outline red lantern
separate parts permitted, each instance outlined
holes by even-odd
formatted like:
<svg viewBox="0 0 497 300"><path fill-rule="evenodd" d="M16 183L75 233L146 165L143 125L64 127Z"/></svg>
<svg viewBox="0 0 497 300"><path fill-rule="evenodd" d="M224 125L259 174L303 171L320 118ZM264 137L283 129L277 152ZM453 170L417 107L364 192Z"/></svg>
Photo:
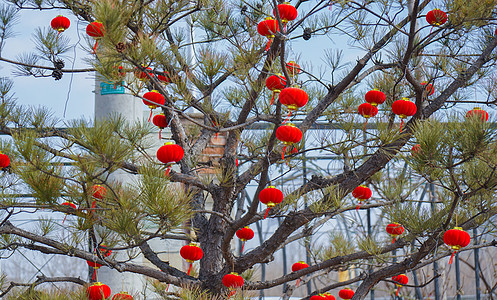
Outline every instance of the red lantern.
<svg viewBox="0 0 497 300"><path fill-rule="evenodd" d="M144 70L149 70L152 72L148 72L142 71L138 68L139 67L135 68L134 74L136 78L143 81L144 80L148 80L150 75L151 78L152 76L153 78L154 74L151 68L149 67L141 66L146 69Z"/></svg>
<svg viewBox="0 0 497 300"><path fill-rule="evenodd" d="M302 70L298 64L294 61L289 61L286 65L287 72L288 72L290 76L294 77L296 74L300 74L302 71Z"/></svg>
<svg viewBox="0 0 497 300"><path fill-rule="evenodd" d="M396 296L400 295L399 294L399 290L402 285L404 285L408 283L408 278L405 274L402 274L392 277L392 280L396 283L397 289Z"/></svg>
<svg viewBox="0 0 497 300"><path fill-rule="evenodd" d="M75 204L71 202L65 202L60 205L65 206L69 206L73 209L76 209L77 208ZM62 223L63 225L65 221L67 216L67 213L65 213L65 216Z"/></svg>
<svg viewBox="0 0 497 300"><path fill-rule="evenodd" d="M155 115L152 120L153 124L159 128L159 139L161 139L161 131L168 126L169 122L169 121L166 116L162 113Z"/></svg>
<svg viewBox="0 0 497 300"><path fill-rule="evenodd" d="M416 156L420 154L421 152L421 148L420 144L418 144L414 145L411 149L411 154L412 156Z"/></svg>
<svg viewBox="0 0 497 300"><path fill-rule="evenodd" d="M290 21L292 21L296 19L298 14L296 8L288 3L289 2L284 2L284 3L277 5L278 10L281 21L284 25ZM276 18L276 14L274 10L273 9L273 13Z"/></svg>
<svg viewBox="0 0 497 300"><path fill-rule="evenodd" d="M224 286L230 289L234 289L241 288L244 283L244 278L237 274L239 273L232 272L229 274L224 275L222 281ZM236 291L232 290L234 291L231 291L228 297L228 299L236 293Z"/></svg>
<svg viewBox="0 0 497 300"><path fill-rule="evenodd" d="M470 118L476 116L478 116L481 120L485 122L488 120L489 116L489 114L484 110L479 107L476 107L466 113L466 118Z"/></svg>
<svg viewBox="0 0 497 300"><path fill-rule="evenodd" d="M203 252L201 248L196 244L198 243L191 243L188 245L183 246L180 250L180 255L189 263L189 267L187 273L187 275L189 275L191 271L193 262L200 260L203 256Z"/></svg>
<svg viewBox="0 0 497 300"><path fill-rule="evenodd" d="M59 32L59 34L69 28L70 24L70 20L68 18L61 15L60 15L51 20L51 27L55 30Z"/></svg>
<svg viewBox="0 0 497 300"><path fill-rule="evenodd" d="M98 39L99 39L104 36L105 32L105 31L104 27L102 23L97 21L94 21L89 24L86 28L86 32L89 36L94 38L96 40L93 49L93 53L94 55L98 44Z"/></svg>
<svg viewBox="0 0 497 300"><path fill-rule="evenodd" d="M10 160L9 156L0 152L0 168L3 169L9 166L10 164Z"/></svg>
<svg viewBox="0 0 497 300"><path fill-rule="evenodd" d="M113 250L108 249L108 247L104 244L100 244L98 247L98 248L100 252L103 257L107 257L111 255L112 251Z"/></svg>
<svg viewBox="0 0 497 300"><path fill-rule="evenodd" d="M269 17L262 21L257 25L257 30L259 34L269 39L265 49L266 51L269 50L270 45L272 40L275 36L275 34L279 29L278 21L270 17Z"/></svg>
<svg viewBox="0 0 497 300"><path fill-rule="evenodd" d="M420 85L426 86L425 89L428 95L430 96L434 94L435 90L432 84L428 84L428 82L424 81L420 83L422 84Z"/></svg>
<svg viewBox="0 0 497 300"><path fill-rule="evenodd" d="M152 110L156 108L160 105L164 105L165 103L165 98L162 94L155 90L151 90L153 91L148 92L143 95L143 103L146 105L151 109L150 114L148 121L149 123L152 115Z"/></svg>
<svg viewBox="0 0 497 300"><path fill-rule="evenodd" d="M249 240L251 240L254 236L254 231L247 226L237 230L236 235L243 243L242 244L241 253L243 253L244 246L246 241Z"/></svg>
<svg viewBox="0 0 497 300"><path fill-rule="evenodd" d="M279 100L282 104L286 106L289 111L289 116L288 114L287 120L291 115L292 111L298 110L297 109L306 105L308 101L308 97L307 93L303 90L299 88L295 87L289 87L282 89L279 95Z"/></svg>
<svg viewBox="0 0 497 300"><path fill-rule="evenodd" d="M360 105L359 104L358 110L359 114L363 116L366 120L364 125L364 129L366 132L367 126L368 118L376 116L378 112L378 108L369 103L364 103Z"/></svg>
<svg viewBox="0 0 497 300"><path fill-rule="evenodd" d="M133 297L126 292L121 291L121 292L114 295L112 299L113 300L133 300Z"/></svg>
<svg viewBox="0 0 497 300"><path fill-rule="evenodd" d="M295 143L299 143L301 140L303 136L301 130L291 123L288 123L277 128L276 133L276 138L281 141L285 144L285 146L282 151L282 160L284 160L284 156L287 146Z"/></svg>
<svg viewBox="0 0 497 300"><path fill-rule="evenodd" d="M267 216L270 209L283 201L283 193L278 189L273 186L268 186L268 187L262 190L259 194L259 198L260 202L266 205L267 207L264 218L265 220Z"/></svg>
<svg viewBox="0 0 497 300"><path fill-rule="evenodd" d="M451 256L448 264L452 264L454 255L457 251L464 247L465 247L470 243L471 239L469 234L460 227L455 227L455 228L448 230L444 233L443 239L445 244L449 246L454 251Z"/></svg>
<svg viewBox="0 0 497 300"><path fill-rule="evenodd" d="M372 197L372 193L371 189L364 185L360 185L353 190L352 195L354 198L358 199L359 203L356 208L357 211L360 207L362 202L367 200Z"/></svg>
<svg viewBox="0 0 497 300"><path fill-rule="evenodd" d="M325 298L323 299L330 300L335 300L335 297L329 293L325 293L324 296Z"/></svg>
<svg viewBox="0 0 497 300"><path fill-rule="evenodd" d="M266 87L273 92L273 93L270 104L272 105L274 101L275 95L280 93L282 89L284 89L286 85L286 79L280 74L275 74L277 75L272 75L267 78L266 81Z"/></svg>
<svg viewBox="0 0 497 300"><path fill-rule="evenodd" d="M443 11L439 9L436 9L429 11L426 16L426 20L430 25L435 26L439 26L444 24L447 20L447 14Z"/></svg>
<svg viewBox="0 0 497 300"><path fill-rule="evenodd" d="M407 98L402 98L402 99L395 101L392 105L392 112L400 117L402 121L401 122L400 131L402 130L403 122L404 119L410 116L412 116L417 112L417 108L416 105Z"/></svg>
<svg viewBox="0 0 497 300"><path fill-rule="evenodd" d="M310 300L324 300L326 299L324 295L322 294L317 294L319 295L314 295L310 297Z"/></svg>
<svg viewBox="0 0 497 300"><path fill-rule="evenodd" d="M158 74L157 77L162 83L166 84L171 83L171 78L170 80L169 72L167 71L163 71L164 75Z"/></svg>
<svg viewBox="0 0 497 300"><path fill-rule="evenodd" d="M339 297L346 300L351 300L355 293L354 292L354 291L349 288L346 288L339 291Z"/></svg>
<svg viewBox="0 0 497 300"><path fill-rule="evenodd" d="M298 261L298 262L293 264L292 267L292 272L296 272L309 267L310 266L306 263L302 261ZM298 287L300 283L301 279L299 278L296 283L297 288Z"/></svg>
<svg viewBox="0 0 497 300"><path fill-rule="evenodd" d="M102 199L106 196L107 192L105 187L101 185L93 185L92 188L91 192L93 197L101 200Z"/></svg>
<svg viewBox="0 0 497 300"><path fill-rule="evenodd" d="M404 233L404 227L401 225L397 223L391 223L386 226L386 230L388 234L390 234L393 238L393 242L391 243L395 243L395 241L396 237Z"/></svg>
<svg viewBox="0 0 497 300"><path fill-rule="evenodd" d="M106 285L99 282L96 282L87 288L86 293L88 297L89 300L98 300L107 299L111 294L111 289Z"/></svg>
<svg viewBox="0 0 497 300"><path fill-rule="evenodd" d="M382 91L375 89L368 91L365 95L365 101L373 106L376 106L385 102L386 98L386 96Z"/></svg>

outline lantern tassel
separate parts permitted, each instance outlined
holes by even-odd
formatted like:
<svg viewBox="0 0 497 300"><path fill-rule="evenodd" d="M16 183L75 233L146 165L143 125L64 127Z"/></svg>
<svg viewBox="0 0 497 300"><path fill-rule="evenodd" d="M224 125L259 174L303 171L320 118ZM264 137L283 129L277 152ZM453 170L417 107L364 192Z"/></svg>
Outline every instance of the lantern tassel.
<svg viewBox="0 0 497 300"><path fill-rule="evenodd" d="M243 241L241 249L241 253L243 253L244 248L245 244L245 241Z"/></svg>
<svg viewBox="0 0 497 300"><path fill-rule="evenodd" d="M399 295L399 291L401 286L399 285L397 285L396 297L397 296Z"/></svg>
<svg viewBox="0 0 497 300"><path fill-rule="evenodd" d="M63 220L62 224L64 224L65 221L67 217L67 214L66 214Z"/></svg>
<svg viewBox="0 0 497 300"><path fill-rule="evenodd" d="M356 211L358 211L360 208L361 204L359 203L356 207Z"/></svg>
<svg viewBox="0 0 497 300"><path fill-rule="evenodd" d="M187 275L191 275L190 274L192 267L192 263L189 263L189 267L187 273Z"/></svg>
<svg viewBox="0 0 497 300"><path fill-rule="evenodd" d="M269 39L266 45L265 50L266 51L268 51L271 45L272 41L272 39Z"/></svg>
<svg viewBox="0 0 497 300"><path fill-rule="evenodd" d="M288 115L282 124L285 124L289 119L291 117L292 111L290 110Z"/></svg>
<svg viewBox="0 0 497 300"><path fill-rule="evenodd" d="M96 52L96 49L98 45L98 40L96 40L93 48L93 54L97 53Z"/></svg>
<svg viewBox="0 0 497 300"><path fill-rule="evenodd" d="M163 139L161 137L161 133L162 129L160 129L159 132L159 139Z"/></svg>
<svg viewBox="0 0 497 300"><path fill-rule="evenodd" d="M364 124L364 131L368 130L367 129L368 118L366 118L366 120Z"/></svg>
<svg viewBox="0 0 497 300"><path fill-rule="evenodd" d="M265 219L266 219L271 208L272 207L267 207L266 212L264 218Z"/></svg>
<svg viewBox="0 0 497 300"><path fill-rule="evenodd" d="M170 173L171 166L168 166L166 170L164 175L167 177L169 177Z"/></svg>
<svg viewBox="0 0 497 300"><path fill-rule="evenodd" d="M153 111L151 108L150 113L148 120L148 123L150 123L152 117Z"/></svg>
<svg viewBox="0 0 497 300"><path fill-rule="evenodd" d="M285 153L286 151L287 145L285 145L282 151L282 160L284 160Z"/></svg>
<svg viewBox="0 0 497 300"><path fill-rule="evenodd" d="M396 239L394 235L393 239L392 244L394 244Z"/></svg>
<svg viewBox="0 0 497 300"><path fill-rule="evenodd" d="M301 279L299 278L296 283L296 287L298 288L301 281Z"/></svg>
<svg viewBox="0 0 497 300"><path fill-rule="evenodd" d="M270 105L273 105L276 93L273 91L273 93L270 103Z"/></svg>
<svg viewBox="0 0 497 300"><path fill-rule="evenodd" d="M452 264L453 262L453 260L455 253L458 251L454 251L451 256L449 260L449 264Z"/></svg>
<svg viewBox="0 0 497 300"><path fill-rule="evenodd" d="M166 289L166 293L168 291L170 284L167 284Z"/></svg>
<svg viewBox="0 0 497 300"><path fill-rule="evenodd" d="M233 290L229 293L228 298L228 299L232 297L236 292L236 290Z"/></svg>
<svg viewBox="0 0 497 300"><path fill-rule="evenodd" d="M94 269L92 277L92 281L96 281L97 275L97 269Z"/></svg>
<svg viewBox="0 0 497 300"><path fill-rule="evenodd" d="M401 120L400 130L398 131L401 132L402 131L403 123L403 117Z"/></svg>

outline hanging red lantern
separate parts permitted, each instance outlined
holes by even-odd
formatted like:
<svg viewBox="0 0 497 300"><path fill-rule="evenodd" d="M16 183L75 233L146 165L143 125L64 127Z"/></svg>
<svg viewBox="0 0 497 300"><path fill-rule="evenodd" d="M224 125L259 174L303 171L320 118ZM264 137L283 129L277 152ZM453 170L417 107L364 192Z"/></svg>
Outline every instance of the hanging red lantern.
<svg viewBox="0 0 497 300"><path fill-rule="evenodd" d="M489 116L489 114L484 110L479 107L474 107L474 108L466 113L466 118L469 118L477 116L483 121L485 122L488 120Z"/></svg>
<svg viewBox="0 0 497 300"><path fill-rule="evenodd" d="M113 300L133 300L133 297L126 292L122 291L121 292L114 295L112 299Z"/></svg>
<svg viewBox="0 0 497 300"><path fill-rule="evenodd" d="M391 223L386 226L386 230L388 234L390 234L393 238L392 244L393 243L395 243L395 240L397 236L402 235L404 231L404 227L398 223Z"/></svg>
<svg viewBox="0 0 497 300"><path fill-rule="evenodd" d="M96 280L97 272L97 271L102 265L93 261L87 260L86 261L88 266L92 268L93 268L92 280Z"/></svg>
<svg viewBox="0 0 497 300"><path fill-rule="evenodd" d="M106 196L107 192L105 186L100 185L96 184L98 185L93 185L91 191L93 197L101 200Z"/></svg>
<svg viewBox="0 0 497 300"><path fill-rule="evenodd" d="M282 160L284 160L284 156L287 146L295 143L299 143L301 140L303 136L301 130L291 123L287 123L287 124L281 126L277 128L276 133L276 138L284 143L285 145L282 151Z"/></svg>
<svg viewBox="0 0 497 300"><path fill-rule="evenodd" d="M107 257L111 255L112 254L112 250L108 249L108 247L104 244L100 244L98 247L98 248L100 252L103 257Z"/></svg>
<svg viewBox="0 0 497 300"><path fill-rule="evenodd" d="M335 297L329 293L324 293L325 300L335 300Z"/></svg>
<svg viewBox="0 0 497 300"><path fill-rule="evenodd" d="M416 156L420 154L421 152L421 148L420 144L418 144L414 145L411 149L411 154L412 156Z"/></svg>
<svg viewBox="0 0 497 300"><path fill-rule="evenodd" d="M290 62L286 63L286 66L285 66L289 75L293 77L302 72L302 70L298 64L294 61L288 61Z"/></svg>
<svg viewBox="0 0 497 300"><path fill-rule="evenodd" d="M346 288L339 291L339 297L346 300L351 300L354 295L355 294L353 290L349 288Z"/></svg>
<svg viewBox="0 0 497 300"><path fill-rule="evenodd" d="M460 227L456 227L454 228L446 231L443 236L444 243L450 247L454 251L451 256L448 264L452 264L455 253L461 249L461 248L465 247L470 244L471 239L469 234Z"/></svg>
<svg viewBox="0 0 497 300"><path fill-rule="evenodd" d="M265 19L266 20L260 22L257 27L257 30L259 34L269 39L265 49L266 51L269 50L270 45L272 40L275 36L275 33L280 30L279 29L278 21L270 17L269 17Z"/></svg>
<svg viewBox="0 0 497 300"><path fill-rule="evenodd" d="M136 78L142 81L150 79L149 78L149 76L152 77L154 76L153 70L149 67L146 67L142 65L143 69L144 67L146 71L141 71L137 66L135 69L133 73ZM151 72L148 72L149 71Z"/></svg>
<svg viewBox="0 0 497 300"><path fill-rule="evenodd" d="M246 227L240 228L240 229L236 231L236 235L243 243L242 242L242 247L240 252L243 253L244 246L246 241L249 240L251 240L254 236L254 231L247 226Z"/></svg>
<svg viewBox="0 0 497 300"><path fill-rule="evenodd" d="M149 122L150 122L152 115L152 110L156 108L160 105L164 105L165 103L165 97L160 93L156 90L151 90L153 91L148 92L143 95L143 103L148 106L151 110L150 111L150 115L148 121Z"/></svg>
<svg viewBox="0 0 497 300"><path fill-rule="evenodd" d="M289 111L289 113L286 119L283 123L287 121L291 115L292 111L294 111L306 105L308 101L308 97L307 93L303 90L297 87L289 87L282 89L279 95L279 100L282 104L286 106Z"/></svg>
<svg viewBox="0 0 497 300"><path fill-rule="evenodd" d="M10 164L10 160L9 156L0 152L0 168L2 169L7 168Z"/></svg>
<svg viewBox="0 0 497 300"><path fill-rule="evenodd" d="M270 209L283 201L283 193L278 189L273 186L268 186L268 187L262 190L259 194L259 198L260 202L266 205L267 207L264 218L265 220L267 216Z"/></svg>
<svg viewBox="0 0 497 300"><path fill-rule="evenodd" d="M239 274L235 272L231 272L231 273L224 275L222 281L224 286L232 290L228 296L228 299L236 293L237 292L233 289L241 288L244 284L244 280L242 276L238 275Z"/></svg>
<svg viewBox="0 0 497 300"><path fill-rule="evenodd" d="M321 294L311 296L310 299L311 300L324 300L326 299L324 295L320 293Z"/></svg>
<svg viewBox="0 0 497 300"><path fill-rule="evenodd" d="M76 209L77 208L75 204L71 202L65 202L60 205L64 206L68 206L72 208L72 209ZM67 217L67 213L65 213L65 216L62 223L63 225Z"/></svg>
<svg viewBox="0 0 497 300"><path fill-rule="evenodd" d="M184 156L184 151L182 147L171 142L167 142L157 150L157 157L159 161L165 164L178 163ZM171 166L172 165L169 165L166 170L165 175L168 176Z"/></svg>
<svg viewBox="0 0 497 300"><path fill-rule="evenodd" d="M272 75L267 78L266 81L266 87L273 92L273 93L270 104L272 105L274 101L275 95L280 94L281 90L285 88L286 84L286 79L280 74L275 74L277 75Z"/></svg>
<svg viewBox="0 0 497 300"><path fill-rule="evenodd" d="M429 11L426 16L426 20L430 25L435 26L439 26L444 24L447 20L447 14L443 11L439 9L436 9Z"/></svg>
<svg viewBox="0 0 497 300"><path fill-rule="evenodd" d="M302 261L298 261L292 265L292 272L296 272L309 267L310 266L306 263ZM296 285L298 288L301 281L301 278L299 278L296 283Z"/></svg>
<svg viewBox="0 0 497 300"><path fill-rule="evenodd" d="M360 207L363 201L366 201L371 198L372 194L372 193L371 189L364 185L360 185L353 190L352 195L354 198L358 199L359 203L356 207L356 209L357 211Z"/></svg>
<svg viewBox="0 0 497 300"><path fill-rule="evenodd" d="M200 260L203 256L203 252L201 248L195 242L194 244L193 242L188 245L183 246L180 250L180 255L189 263L189 267L187 273L187 275L189 275L191 271L193 262Z"/></svg>
<svg viewBox="0 0 497 300"><path fill-rule="evenodd" d="M400 287L408 283L408 278L405 274L402 274L392 277L392 279L395 283L397 287L396 296L400 295L399 294Z"/></svg>
<svg viewBox="0 0 497 300"><path fill-rule="evenodd" d="M152 120L152 123L160 129L159 132L159 139L161 139L161 131L168 126L169 122L169 121L166 116L162 113L155 115Z"/></svg>
<svg viewBox="0 0 497 300"><path fill-rule="evenodd" d="M298 14L296 8L289 3L288 2L284 2L284 3L277 5L278 10L279 14L282 24L287 25L285 24L296 19ZM273 10L273 14L276 18L276 13L274 9Z"/></svg>
<svg viewBox="0 0 497 300"><path fill-rule="evenodd" d="M358 110L359 114L363 116L366 120L364 126L364 131L366 131L367 127L367 123L370 117L373 117L377 115L378 111L378 110L377 106L373 106L372 104L368 103L364 103L360 105L359 104Z"/></svg>
<svg viewBox="0 0 497 300"><path fill-rule="evenodd" d="M171 79L169 75L169 72L167 71L163 71L164 75L160 74L157 75L157 77L162 83L166 84L171 83Z"/></svg>
<svg viewBox="0 0 497 300"><path fill-rule="evenodd" d="M426 86L425 89L428 95L430 96L434 94L435 90L432 84L428 84L428 82L424 81L420 83L422 84L420 85Z"/></svg>
<svg viewBox="0 0 497 300"><path fill-rule="evenodd" d="M89 300L99 300L106 299L111 296L111 291L110 287L100 282L96 282L87 288L86 293L88 297Z"/></svg>
<svg viewBox="0 0 497 300"><path fill-rule="evenodd" d="M105 31L104 27L102 23L97 21L94 21L89 24L86 28L86 32L89 36L94 38L96 40L93 49L93 54L95 54L96 49L98 45L98 40L104 36L105 32Z"/></svg>
<svg viewBox="0 0 497 300"><path fill-rule="evenodd" d="M63 32L70 27L70 21L68 18L61 15L58 16L51 20L51 27L59 33Z"/></svg>
<svg viewBox="0 0 497 300"><path fill-rule="evenodd" d="M401 122L400 131L402 131L403 121L406 117L412 116L417 112L417 108L416 105L407 98L401 98L403 99L397 100L392 104L392 112L400 117L402 121Z"/></svg>
<svg viewBox="0 0 497 300"><path fill-rule="evenodd" d="M368 91L365 95L365 101L373 106L376 106L385 102L386 98L386 95L381 91L377 89L375 89Z"/></svg>

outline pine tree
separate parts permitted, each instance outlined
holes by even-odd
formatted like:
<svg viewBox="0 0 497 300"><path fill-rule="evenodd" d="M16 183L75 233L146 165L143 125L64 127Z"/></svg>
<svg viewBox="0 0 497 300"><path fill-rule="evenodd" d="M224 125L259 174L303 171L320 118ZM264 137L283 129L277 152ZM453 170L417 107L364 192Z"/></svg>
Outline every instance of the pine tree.
<svg viewBox="0 0 497 300"><path fill-rule="evenodd" d="M4 77L0 81L0 132L10 137L2 140L0 150L11 162L3 168L0 204L0 247L4 257L18 250L75 257L118 270L146 276L163 299L218 299L233 294L223 284L223 277L233 271L244 276L243 294L237 291L233 298L246 299L257 291L290 284L283 297L289 297L296 289L293 280L307 281L336 271L357 268L359 275L341 283L325 280L307 297L357 283L354 299L362 299L379 283L402 273L413 271L452 254L444 245L443 234L451 228L476 229L490 237L495 233L492 221L497 209L495 194L497 187L497 129L491 118L487 122L482 109L466 113L474 103L491 112L488 107L495 104L494 79L497 39L493 22L497 1L456 0L444 1L299 1L291 4L299 11L295 20L288 21L278 1L230 1L208 0L187 1L71 0L7 0L0 9L0 50L15 31L16 16L24 10L39 9L41 14L56 8L94 26L94 38L87 38L88 70L72 70L63 60L75 41L44 25L34 33L35 52L13 59L0 57L1 62L16 64L18 75L60 78L67 73L79 71L95 72L101 81L124 86L126 90L161 110L167 120L173 142L184 150L183 158L165 163L158 161L150 137L157 129L150 123L130 123L118 116L100 121L59 121L45 108L29 108L18 103L11 90L16 81ZM312 250L310 267L262 281L253 273L258 264L269 263L283 246L303 242ZM152 239L197 242L204 255L190 275L161 258L149 244ZM38 287L41 283L65 281L83 285L89 283L75 275L63 278L39 278L25 289L16 290L26 284L2 280L0 295L31 299L86 299L83 290L67 295L49 294ZM238 230L277 218L282 221L256 248L245 249L241 254L232 248ZM357 229L352 237L333 231L325 243L309 246L309 240L319 229L347 218L347 224ZM340 169L328 174L318 166L312 170L312 178L303 183L297 178L312 154L335 160ZM268 208L259 205L259 196L267 187L283 181L284 201ZM378 113L356 113L367 92L376 89L386 94ZM309 102L290 114L283 97L292 88L307 93ZM39 218L29 230L14 224L15 216L32 210L50 212L49 217ZM302 141L284 144L278 130L292 122L304 134ZM221 158L208 161L201 158L211 140L226 139ZM379 224L368 234L362 225L365 210L379 211ZM391 243L383 230L387 223L400 223L406 231ZM416 111L398 113L390 107L404 97L415 105ZM352 192L362 184L372 189L373 198L352 197ZM270 91L266 86L269 76L275 76L287 91ZM437 24L429 24L427 14L438 6L448 17L437 16ZM318 59L299 59L312 47L325 49ZM60 213L68 214L62 240L55 224ZM125 184L112 178L123 171L133 175L134 184ZM141 253L154 267L136 264L131 259ZM435 203L418 197L428 184ZM469 247L482 248L496 245L488 238ZM247 186L256 183L251 203L246 203ZM107 251L130 253L127 261L117 259ZM353 49L359 54L355 61L344 51ZM11 197L20 193L30 193L31 198ZM274 24L264 23L265 17L274 17ZM326 128L317 131L314 125L324 124Z"/></svg>

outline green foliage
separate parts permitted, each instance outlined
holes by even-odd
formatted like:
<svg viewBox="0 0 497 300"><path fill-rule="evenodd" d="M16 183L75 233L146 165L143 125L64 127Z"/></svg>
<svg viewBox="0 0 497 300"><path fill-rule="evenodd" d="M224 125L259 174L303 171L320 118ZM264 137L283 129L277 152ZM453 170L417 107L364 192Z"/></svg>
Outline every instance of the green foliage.
<svg viewBox="0 0 497 300"><path fill-rule="evenodd" d="M323 261L339 256L347 255L356 252L355 245L340 232L329 232L329 245L322 247L314 252L318 254L319 259Z"/></svg>

